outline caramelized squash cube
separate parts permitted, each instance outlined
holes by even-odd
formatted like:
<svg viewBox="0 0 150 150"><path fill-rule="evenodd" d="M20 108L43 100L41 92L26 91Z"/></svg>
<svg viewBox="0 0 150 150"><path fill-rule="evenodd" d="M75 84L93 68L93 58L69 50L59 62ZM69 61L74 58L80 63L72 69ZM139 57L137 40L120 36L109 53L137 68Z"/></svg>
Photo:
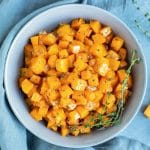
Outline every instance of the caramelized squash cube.
<svg viewBox="0 0 150 150"><path fill-rule="evenodd" d="M99 33L101 28L101 23L99 21L95 20L91 20L90 22L90 26L95 33Z"/></svg>
<svg viewBox="0 0 150 150"><path fill-rule="evenodd" d="M148 118L150 118L150 105L149 105L145 108L144 113L144 115Z"/></svg>
<svg viewBox="0 0 150 150"><path fill-rule="evenodd" d="M117 36L116 36L112 39L111 46L112 48L117 51L123 46L124 42L124 41L121 37Z"/></svg>
<svg viewBox="0 0 150 150"><path fill-rule="evenodd" d="M27 79L24 79L21 83L21 87L23 92L26 94L28 94L32 89L34 85L32 85L34 84Z"/></svg>
<svg viewBox="0 0 150 150"><path fill-rule="evenodd" d="M60 72L65 72L63 73L68 72L69 64L68 59L66 58L62 59L57 59L56 62L56 70Z"/></svg>

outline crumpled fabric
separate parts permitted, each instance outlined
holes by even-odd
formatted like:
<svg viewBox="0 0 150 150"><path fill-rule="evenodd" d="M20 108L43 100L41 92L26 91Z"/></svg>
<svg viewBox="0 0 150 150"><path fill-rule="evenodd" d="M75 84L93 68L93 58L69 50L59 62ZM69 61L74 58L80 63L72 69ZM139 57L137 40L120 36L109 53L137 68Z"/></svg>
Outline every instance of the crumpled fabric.
<svg viewBox="0 0 150 150"><path fill-rule="evenodd" d="M130 0L126 2L128 2L125 7L123 12L123 7L121 1L115 0L107 5L106 4L106 0L64 0L60 1L50 0L4 0L0 0L0 46L1 44L0 53L0 106L0 149L3 150L65 150L70 150L72 149L60 147L53 145L41 140L25 129L21 123L17 119L13 113L8 103L7 98L5 94L5 88L3 84L3 80L4 66L8 50L15 36L21 27L29 20L39 13L45 10L56 6L61 5L72 3L81 3L93 5L104 8L113 13L124 21L134 32L142 44L144 52L148 61L150 57L150 53L148 49L150 47L149 40L145 35L136 28L132 22L134 18L142 18L142 14L135 13L135 9ZM149 139L150 133L149 124L150 126L150 121L149 121L143 117L142 113L144 105L148 103L148 101L144 100L144 103L140 111L129 127L117 137L103 144L92 147L82 148L82 150L120 150L118 149L127 150L148 150L150 145ZM150 9L150 3L147 2L150 0L141 1L142 6L146 9ZM147 27L146 21L141 23L145 27ZM150 95L146 93L146 98L150 97ZM132 138L136 140L128 139ZM140 143L143 142L144 144Z"/></svg>

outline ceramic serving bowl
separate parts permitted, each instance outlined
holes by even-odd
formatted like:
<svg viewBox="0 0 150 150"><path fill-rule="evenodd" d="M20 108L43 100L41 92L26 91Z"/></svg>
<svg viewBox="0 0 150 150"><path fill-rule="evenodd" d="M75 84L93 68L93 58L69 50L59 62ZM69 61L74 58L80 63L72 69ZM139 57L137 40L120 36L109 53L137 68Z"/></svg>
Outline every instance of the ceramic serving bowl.
<svg viewBox="0 0 150 150"><path fill-rule="evenodd" d="M61 146L75 148L91 146L102 143L114 137L115 136L127 127L138 111L140 107L145 93L147 76L146 78L146 67L144 59L142 50L137 40L131 31L123 22L113 15L102 9L92 6L76 4L72 4L68 5L60 6L53 8L49 9L43 12L36 16L23 26L16 36L12 43L10 48L8 54L5 67L5 78L4 78L7 97L10 105L14 113L20 122L31 132L35 135L44 140L50 143ZM79 18L79 17L87 19L96 19L105 24L111 26L114 32L125 40L125 44L129 51L128 54L130 58L131 54L131 50L136 49L138 52L138 54L142 59L141 63L133 68L134 82L133 93L129 100L122 117L121 124L114 126L102 131L98 130L94 130L92 133L76 137L72 136L63 137L59 134L48 129L47 129L43 123L37 122L31 117L28 111L23 95L18 87L17 81L18 77L19 69L22 65L23 61L23 49L28 40L32 35L36 34L44 29L49 31L57 26L59 23L71 21L74 18Z"/></svg>

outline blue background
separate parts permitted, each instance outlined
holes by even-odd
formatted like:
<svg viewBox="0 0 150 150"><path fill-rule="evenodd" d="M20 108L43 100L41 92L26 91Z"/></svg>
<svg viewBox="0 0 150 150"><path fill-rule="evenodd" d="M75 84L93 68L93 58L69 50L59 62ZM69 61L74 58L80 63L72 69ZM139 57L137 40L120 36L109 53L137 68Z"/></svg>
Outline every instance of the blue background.
<svg viewBox="0 0 150 150"><path fill-rule="evenodd" d="M54 6L61 5L67 3L83 3L97 6L107 10L113 13L127 24L135 34L143 48L143 52L145 56L148 68L148 85L146 94L141 108L139 112L128 128L123 131L120 136L102 145L99 145L93 148L84 148L89 150L92 149L111 149L109 150L118 149L136 149L134 150L150 149L150 120L143 116L143 111L146 105L150 104L150 93L148 92L150 88L149 82L150 72L149 66L150 66L150 19L150 14L145 18L145 14L150 11L150 0L134 0L135 2L132 0L86 0L82 1L78 0L66 0L55 3L54 4L55 0L0 0L0 43L1 47L0 52L0 73L1 71L0 80L0 146L2 150L22 150L31 149L35 150L52 149L63 149L50 144L49 144L41 140L34 136L30 133L21 125L13 114L10 109L5 95L5 91L3 87L3 72L5 60L6 55L10 45L17 32L26 21L31 18L36 14L46 9ZM141 30L136 26L135 19L140 25ZM142 32L148 31L147 36ZM27 17L20 22L19 21L25 17ZM129 138L136 139L134 140L129 140ZM34 10L38 10L31 14ZM139 143L138 141L143 142ZM142 143L147 144L143 145ZM29 16L26 15L30 14Z"/></svg>

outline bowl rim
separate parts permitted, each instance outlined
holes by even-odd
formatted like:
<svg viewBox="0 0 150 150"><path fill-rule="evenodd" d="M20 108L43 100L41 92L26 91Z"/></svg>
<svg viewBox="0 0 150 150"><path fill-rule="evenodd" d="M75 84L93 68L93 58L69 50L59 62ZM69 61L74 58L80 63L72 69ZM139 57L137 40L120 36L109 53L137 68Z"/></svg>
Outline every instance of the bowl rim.
<svg viewBox="0 0 150 150"><path fill-rule="evenodd" d="M98 145L99 144L101 144L109 140L110 140L116 136L126 128L132 121L135 117L139 110L141 106L146 92L147 86L147 66L145 57L142 51L142 48L136 37L129 27L120 19L110 12L107 11L101 8L95 6L84 4L63 4L65 5L55 6L51 8L47 8L49 9L44 10L37 15L33 17L22 26L19 30L14 39L13 39L8 51L7 54L5 62L4 71L4 86L6 93L7 99L12 110L16 117L23 126L29 131L36 136L45 141L51 144L53 144L59 146L71 148L81 148ZM59 143L55 143L50 141L46 138L45 137L40 135L36 133L31 129L30 128L27 123L24 122L21 116L20 116L18 111L13 107L13 103L11 101L8 97L9 97L6 81L7 79L6 80L7 69L6 69L8 64L7 62L9 53L12 47L13 43L17 38L19 35L21 30L22 30L36 18L40 17L42 15L51 9L51 10L55 9L59 9L60 7L62 8L63 6L66 10L69 7L85 7L88 9L92 8L93 9L97 9L97 11L101 11L110 16L116 20L127 30L128 30L132 37L135 41L137 44L139 48L139 50L143 59L142 59L144 66L144 79L145 79L144 83L144 87L143 94L142 94L140 102L138 106L135 110L135 112L129 120L114 134L107 138L99 142L96 142L92 144L86 144L78 146L79 145L65 145L67 144L60 145ZM33 11L31 14L34 13Z"/></svg>

